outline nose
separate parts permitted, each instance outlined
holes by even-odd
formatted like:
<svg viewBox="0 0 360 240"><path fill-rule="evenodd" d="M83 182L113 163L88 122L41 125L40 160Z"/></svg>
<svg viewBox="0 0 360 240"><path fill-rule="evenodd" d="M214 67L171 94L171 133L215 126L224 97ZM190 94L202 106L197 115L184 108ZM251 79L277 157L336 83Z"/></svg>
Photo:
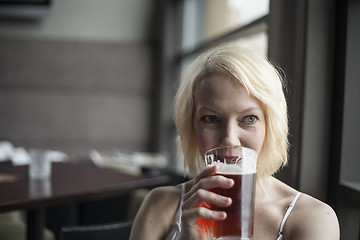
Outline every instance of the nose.
<svg viewBox="0 0 360 240"><path fill-rule="evenodd" d="M240 135L240 130L236 121L236 123L229 122L229 123L224 124L223 128L222 126L222 131L220 139L220 146L241 146Z"/></svg>

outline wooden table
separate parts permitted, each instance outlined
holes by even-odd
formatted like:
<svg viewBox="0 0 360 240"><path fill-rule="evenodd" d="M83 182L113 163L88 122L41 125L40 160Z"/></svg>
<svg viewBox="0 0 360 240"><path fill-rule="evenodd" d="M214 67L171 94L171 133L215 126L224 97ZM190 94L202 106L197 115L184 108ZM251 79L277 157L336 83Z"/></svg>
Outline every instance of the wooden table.
<svg viewBox="0 0 360 240"><path fill-rule="evenodd" d="M137 188L152 187L163 185L169 183L169 176L165 175L159 176L148 176L144 175L138 176L128 175L112 169L100 168L90 164L53 163L51 180L30 180L28 177L28 166L20 166L0 165L0 173L2 177L2 181L0 181L0 212L4 212L14 210L26 210L27 216L27 239L33 240L43 240L42 234L45 223L45 208L49 206L54 206L69 203L76 203L96 199L105 199L115 197L120 195L126 191L132 190Z"/></svg>

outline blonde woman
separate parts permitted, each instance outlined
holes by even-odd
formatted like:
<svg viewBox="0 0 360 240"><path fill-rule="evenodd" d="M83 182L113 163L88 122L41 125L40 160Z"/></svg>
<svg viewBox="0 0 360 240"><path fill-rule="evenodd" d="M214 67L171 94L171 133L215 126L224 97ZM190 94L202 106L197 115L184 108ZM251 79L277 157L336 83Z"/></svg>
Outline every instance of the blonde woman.
<svg viewBox="0 0 360 240"><path fill-rule="evenodd" d="M130 239L157 239L211 239L211 231L206 220L222 220L227 217L225 212L211 210L201 206L203 202L224 207L231 206L231 199L214 193L208 190L215 187L232 188L234 181L216 174L217 166L205 167L203 156L207 150L222 146L243 146L255 150L258 155L258 164L255 200L254 239L261 240L339 240L339 224L335 213L328 205L306 194L302 193L271 176L287 163L288 139L288 124L287 107L281 78L276 69L268 60L244 49L235 46L223 45L201 54L190 66L177 92L175 103L175 120L180 142L179 148L184 157L185 165L194 178L186 183L175 186L162 187L152 190L145 199L135 219Z"/></svg>

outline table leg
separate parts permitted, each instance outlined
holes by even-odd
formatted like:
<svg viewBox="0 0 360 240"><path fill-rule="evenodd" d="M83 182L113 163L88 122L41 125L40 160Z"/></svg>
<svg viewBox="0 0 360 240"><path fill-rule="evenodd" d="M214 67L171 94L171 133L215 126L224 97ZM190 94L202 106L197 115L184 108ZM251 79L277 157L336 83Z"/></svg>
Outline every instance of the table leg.
<svg viewBox="0 0 360 240"><path fill-rule="evenodd" d="M37 209L33 209L27 210L27 240L43 240L43 232L45 224L45 209L41 208Z"/></svg>

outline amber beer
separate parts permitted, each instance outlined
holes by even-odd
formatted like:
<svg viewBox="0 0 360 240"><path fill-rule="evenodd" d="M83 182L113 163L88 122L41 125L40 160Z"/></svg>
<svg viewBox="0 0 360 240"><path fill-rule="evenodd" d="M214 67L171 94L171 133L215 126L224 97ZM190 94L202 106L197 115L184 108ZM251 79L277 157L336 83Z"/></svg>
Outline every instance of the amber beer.
<svg viewBox="0 0 360 240"><path fill-rule="evenodd" d="M207 164L210 165L218 164L218 174L234 180L234 185L231 189L215 188L211 189L213 192L223 196L230 197L232 200L232 204L228 207L221 207L211 204L210 203L210 208L217 211L225 211L228 217L222 221L211 221L212 226L213 236L216 239L252 239L253 235L254 204L256 180L256 153L249 160L249 155L243 154L244 149L235 156L234 151L224 153L222 148L212 152L208 151L206 156ZM210 158L210 164L208 154L212 154ZM254 151L250 149L246 149L246 151Z"/></svg>
<svg viewBox="0 0 360 240"><path fill-rule="evenodd" d="M214 206L211 206L212 210L225 211L227 215L226 219L222 221L212 221L213 236L216 238L225 237L239 237L252 238L253 233L254 201L253 202L255 191L256 173L248 174L226 174L218 173L226 177L233 179L235 184L232 188L228 189L216 188L212 189L212 191L223 196L230 197L232 200L232 205L226 208Z"/></svg>

